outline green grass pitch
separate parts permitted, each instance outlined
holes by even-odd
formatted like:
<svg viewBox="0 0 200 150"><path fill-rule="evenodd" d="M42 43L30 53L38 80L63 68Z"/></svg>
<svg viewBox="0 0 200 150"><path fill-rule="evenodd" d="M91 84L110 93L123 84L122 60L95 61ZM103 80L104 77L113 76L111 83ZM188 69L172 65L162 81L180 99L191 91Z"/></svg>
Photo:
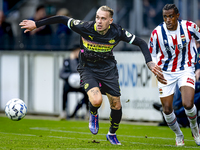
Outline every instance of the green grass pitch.
<svg viewBox="0 0 200 150"><path fill-rule="evenodd" d="M128 150L168 150L179 149L184 150L199 149L191 135L191 131L190 128L181 128L184 134L185 138L185 146L180 148L175 146L175 134L167 127L161 127L150 125L138 125L132 123L128 123L122 122L118 131L117 132L118 139L122 144L121 146L111 145L109 141L106 140L106 135L108 131L109 125L109 121L104 121L100 120L100 129L98 135L92 135L89 130L88 125L88 121L82 120L73 120L61 121L53 119L45 119L31 118L27 116L20 121L13 121L4 116L0 116L0 149L7 150L68 150L72 149L85 150L91 149L89 150L115 150L119 149L123 150L127 149Z"/></svg>

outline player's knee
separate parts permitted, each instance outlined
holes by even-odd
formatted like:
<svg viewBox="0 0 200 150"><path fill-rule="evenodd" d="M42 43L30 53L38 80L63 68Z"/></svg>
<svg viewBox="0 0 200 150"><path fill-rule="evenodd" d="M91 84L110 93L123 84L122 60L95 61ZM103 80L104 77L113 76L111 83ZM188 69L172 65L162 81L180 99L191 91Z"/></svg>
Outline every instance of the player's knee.
<svg viewBox="0 0 200 150"><path fill-rule="evenodd" d="M171 114L173 110L172 108L168 107L164 107L163 110L163 112L167 115Z"/></svg>
<svg viewBox="0 0 200 150"><path fill-rule="evenodd" d="M183 106L186 110L189 110L193 108L193 103L184 103Z"/></svg>
<svg viewBox="0 0 200 150"><path fill-rule="evenodd" d="M90 101L94 107L100 107L102 103L103 99L101 98L94 98L91 100Z"/></svg>
<svg viewBox="0 0 200 150"><path fill-rule="evenodd" d="M121 108L121 103L116 103L115 105L111 105L111 109L118 110L122 109Z"/></svg>

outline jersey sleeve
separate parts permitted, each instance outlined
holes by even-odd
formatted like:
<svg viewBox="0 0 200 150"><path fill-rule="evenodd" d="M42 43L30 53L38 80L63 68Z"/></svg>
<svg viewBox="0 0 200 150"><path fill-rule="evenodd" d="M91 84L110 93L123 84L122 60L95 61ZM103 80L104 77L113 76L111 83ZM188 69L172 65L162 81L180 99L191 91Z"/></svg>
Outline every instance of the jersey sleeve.
<svg viewBox="0 0 200 150"><path fill-rule="evenodd" d="M80 33L84 32L84 26L88 23L80 20L78 20L65 16L53 16L51 17L37 21L36 23L36 27L38 28L44 25L54 24L59 23L61 23L69 27L69 29L70 29L78 33L78 34L82 34Z"/></svg>
<svg viewBox="0 0 200 150"><path fill-rule="evenodd" d="M152 57L153 62L157 63L157 56L158 50L157 52L158 47L157 40L157 32L155 29L151 34L151 36L148 43L148 47Z"/></svg>
<svg viewBox="0 0 200 150"><path fill-rule="evenodd" d="M53 16L51 17L34 22L36 23L36 27L38 28L44 25L54 24L59 23L61 23L67 26L68 22L73 18L70 18L66 16Z"/></svg>
<svg viewBox="0 0 200 150"><path fill-rule="evenodd" d="M85 22L80 20L72 19L70 21L69 19L68 27L75 32L81 35L81 34L85 32L86 28L84 27L87 26L88 22L87 21Z"/></svg>
<svg viewBox="0 0 200 150"><path fill-rule="evenodd" d="M195 40L200 41L200 29L197 25L196 23L189 21L188 20L187 25L189 30L191 34L195 39Z"/></svg>
<svg viewBox="0 0 200 150"><path fill-rule="evenodd" d="M123 28L121 28L121 40L128 43L132 44L132 43L134 40L135 39L135 35L133 34L132 34Z"/></svg>
<svg viewBox="0 0 200 150"><path fill-rule="evenodd" d="M126 30L122 28L121 29L121 40L130 44L136 45L139 46L142 53L144 56L146 64L147 63L151 61L152 61L152 59L148 49L147 43L142 39L138 37L137 37L133 34L132 34Z"/></svg>

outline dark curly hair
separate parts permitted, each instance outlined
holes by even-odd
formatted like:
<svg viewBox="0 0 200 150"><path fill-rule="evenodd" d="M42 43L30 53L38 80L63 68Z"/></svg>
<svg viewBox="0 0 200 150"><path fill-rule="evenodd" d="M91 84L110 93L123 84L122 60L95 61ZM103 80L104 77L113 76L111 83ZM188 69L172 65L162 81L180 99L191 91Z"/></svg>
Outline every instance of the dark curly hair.
<svg viewBox="0 0 200 150"><path fill-rule="evenodd" d="M179 12L179 11L175 4L166 4L163 8L163 10L167 10L174 9L174 11L177 15Z"/></svg>

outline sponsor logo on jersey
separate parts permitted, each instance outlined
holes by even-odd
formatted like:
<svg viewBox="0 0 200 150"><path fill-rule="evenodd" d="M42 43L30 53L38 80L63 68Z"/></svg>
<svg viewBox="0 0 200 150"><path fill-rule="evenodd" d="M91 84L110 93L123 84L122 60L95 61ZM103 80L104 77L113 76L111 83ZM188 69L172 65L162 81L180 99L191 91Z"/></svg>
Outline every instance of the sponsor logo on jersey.
<svg viewBox="0 0 200 150"><path fill-rule="evenodd" d="M83 37L82 39L84 47L86 47L88 50L98 52L108 52L112 50L115 45L111 45L107 44L108 45L96 43L85 39Z"/></svg>
<svg viewBox="0 0 200 150"><path fill-rule="evenodd" d="M127 31L125 33L127 37L131 37L133 35Z"/></svg>
<svg viewBox="0 0 200 150"><path fill-rule="evenodd" d="M164 47L166 48L166 51L170 51L170 50L169 46Z"/></svg>
<svg viewBox="0 0 200 150"><path fill-rule="evenodd" d="M194 85L194 80L190 78L187 78L187 83L192 83L190 84Z"/></svg>
<svg viewBox="0 0 200 150"><path fill-rule="evenodd" d="M154 42L150 41L150 46L153 47L153 43Z"/></svg>
<svg viewBox="0 0 200 150"><path fill-rule="evenodd" d="M116 40L112 39L108 42L112 44L116 42L114 41Z"/></svg>
<svg viewBox="0 0 200 150"><path fill-rule="evenodd" d="M89 85L87 82L84 86L84 89L86 89L90 86Z"/></svg>
<svg viewBox="0 0 200 150"><path fill-rule="evenodd" d="M162 88L159 88L159 92L161 96L163 93L163 92Z"/></svg>

